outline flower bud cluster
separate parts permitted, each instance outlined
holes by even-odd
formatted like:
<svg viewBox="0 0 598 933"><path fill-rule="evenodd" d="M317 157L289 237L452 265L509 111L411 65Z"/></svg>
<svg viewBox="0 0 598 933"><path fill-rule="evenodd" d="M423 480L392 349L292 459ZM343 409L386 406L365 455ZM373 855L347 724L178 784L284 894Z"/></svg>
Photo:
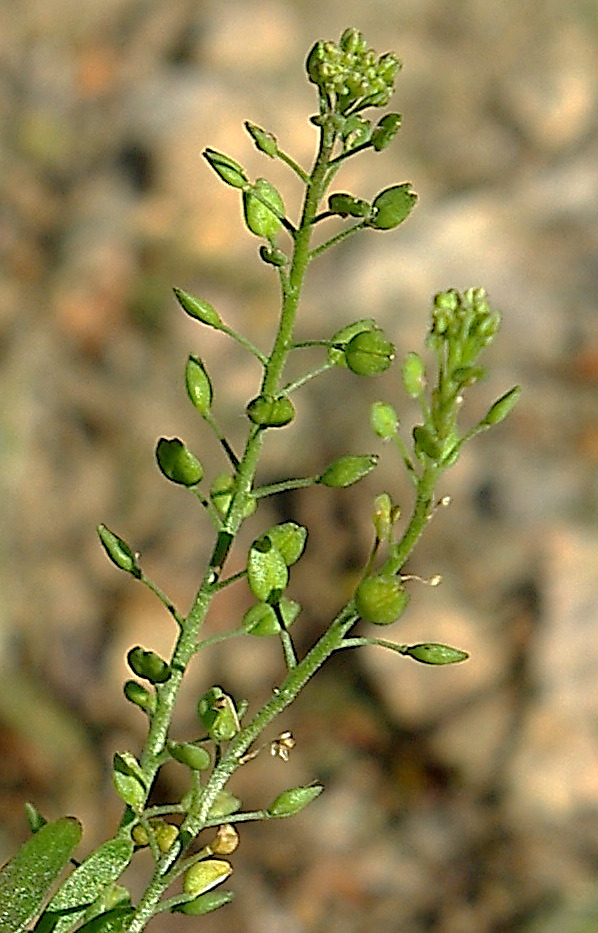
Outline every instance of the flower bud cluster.
<svg viewBox="0 0 598 933"><path fill-rule="evenodd" d="M427 341L429 346L438 352L444 352L450 356L451 366L447 375L461 386L471 385L483 376L483 370L475 364L480 353L493 339L500 326L500 314L492 309L484 289L478 288L470 288L462 294L453 289L435 296L432 314L432 325Z"/></svg>
<svg viewBox="0 0 598 933"><path fill-rule="evenodd" d="M387 104L394 90L394 82L401 65L395 53L387 53L377 57L375 51L367 48L363 35L356 28L348 28L342 35L338 43L320 40L314 46L307 57L306 68L310 81L318 86L322 95L335 105L335 109L340 113L355 112L368 106L381 107Z"/></svg>

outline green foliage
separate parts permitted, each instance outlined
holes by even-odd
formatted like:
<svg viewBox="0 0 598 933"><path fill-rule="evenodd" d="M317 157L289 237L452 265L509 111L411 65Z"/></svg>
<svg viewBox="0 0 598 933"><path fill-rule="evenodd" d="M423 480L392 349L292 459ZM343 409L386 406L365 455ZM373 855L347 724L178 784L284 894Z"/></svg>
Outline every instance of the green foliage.
<svg viewBox="0 0 598 933"><path fill-rule="evenodd" d="M291 569L304 555L308 529L290 520L259 531L235 572L224 575L241 526L267 495L318 485L325 496L368 477L371 485L379 454L344 451L312 477L285 476L265 486L258 481L262 448L269 430L287 428L296 416L292 397L309 381L340 369L365 379L386 372L395 361L396 346L371 317L350 322L330 334L297 344L294 335L303 283L310 264L338 242L367 230L390 231L407 219L418 197L406 181L381 190L371 203L358 194L328 191L343 162L366 150L383 153L400 129L401 115L387 112L372 123L365 111L387 106L401 65L394 53L376 54L352 27L337 42L318 41L307 56L307 75L317 89L318 112L311 120L319 135L313 166L307 171L283 150L274 134L248 121L245 126L259 152L284 164L305 188L297 220L288 218L282 194L265 177L251 181L241 163L209 147L203 154L214 173L241 199L246 230L264 240L258 254L280 285L281 304L269 351L258 349L248 336L229 327L209 301L175 288L177 303L191 319L237 342L261 367L260 380L240 422L245 438L233 444L221 431L212 412L213 384L202 358L189 355L183 384L204 428L213 433L226 462L206 481L208 492L202 493L203 465L181 439L160 437L155 452L161 474L187 491L194 507L203 508L213 527L213 545L189 611L184 616L141 568L139 554L103 524L97 531L109 560L153 591L178 626L171 656L166 660L152 650L134 645L126 657L130 668L146 685L128 679L123 686L126 699L144 713L147 735L139 756L125 750L114 755L113 784L124 805L121 822L111 837L74 868L51 897L53 887L82 834L78 822L69 818L48 824L31 804L26 812L33 835L0 873L0 933L23 933L38 916L37 933L140 933L156 915L168 911L200 917L229 903L233 892L213 890L233 872L226 859L238 845L234 823L292 816L321 795L321 784L286 789L261 810L247 811L228 785L238 768L247 765L268 744L273 757L286 761L295 743L288 730L268 742L262 735L334 652L353 647L380 646L429 666L463 662L467 652L437 643L405 644L353 633L360 624L392 625L407 611L415 577L401 573L436 507L436 486L441 475L456 462L464 442L504 420L518 400L519 386L504 392L475 426L461 428L464 397L485 375L478 358L498 332L500 320L482 289L443 292L434 297L426 354L408 351L401 365L403 392L419 408L418 423L405 435L395 406L402 400L374 402L369 419L373 443L384 441L413 484L413 501L402 511L388 492L374 489L372 515L374 538L355 589L306 652L298 654L293 637L302 607L285 592L291 583ZM197 710L201 734L175 740L170 734L178 693L196 654L219 642L256 637L279 639L281 672L270 697L263 703L241 703L218 686L198 689ZM210 636L201 636L212 605L224 588L241 586L252 601L239 623ZM163 805L147 802L162 765L175 761L188 771L189 787L178 802ZM126 889L116 883L137 849L148 847L154 864L144 892L134 906ZM286 366L306 347L319 348L321 363L286 383ZM312 248L312 236L333 217L343 230Z"/></svg>

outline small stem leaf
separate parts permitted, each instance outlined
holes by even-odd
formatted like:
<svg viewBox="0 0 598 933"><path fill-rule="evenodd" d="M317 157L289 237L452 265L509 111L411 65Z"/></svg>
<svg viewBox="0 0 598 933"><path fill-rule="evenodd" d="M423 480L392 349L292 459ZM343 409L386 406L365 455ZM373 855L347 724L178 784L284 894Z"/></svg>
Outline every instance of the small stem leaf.
<svg viewBox="0 0 598 933"><path fill-rule="evenodd" d="M0 871L0 933L20 933L37 915L52 885L68 863L72 853L79 842L82 834L81 824L71 816L43 825L31 838L26 841L12 858Z"/></svg>

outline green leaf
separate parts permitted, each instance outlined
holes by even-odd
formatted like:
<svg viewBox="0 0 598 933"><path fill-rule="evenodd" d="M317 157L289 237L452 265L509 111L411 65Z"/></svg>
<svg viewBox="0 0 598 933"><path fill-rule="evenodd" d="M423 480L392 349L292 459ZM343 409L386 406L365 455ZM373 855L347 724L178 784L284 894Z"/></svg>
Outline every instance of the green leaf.
<svg viewBox="0 0 598 933"><path fill-rule="evenodd" d="M55 933L65 933L73 928L74 924L83 917L87 907L100 896L105 887L118 879L130 862L134 848L132 840L128 837L121 836L106 842L89 855L69 876L51 900L47 908L48 913L63 914L68 910L67 916L61 916L55 927ZM78 912L72 908L81 908Z"/></svg>
<svg viewBox="0 0 598 933"><path fill-rule="evenodd" d="M66 865L82 834L81 824L71 816L43 825L18 851L0 871L0 933L19 933L38 913L49 890Z"/></svg>

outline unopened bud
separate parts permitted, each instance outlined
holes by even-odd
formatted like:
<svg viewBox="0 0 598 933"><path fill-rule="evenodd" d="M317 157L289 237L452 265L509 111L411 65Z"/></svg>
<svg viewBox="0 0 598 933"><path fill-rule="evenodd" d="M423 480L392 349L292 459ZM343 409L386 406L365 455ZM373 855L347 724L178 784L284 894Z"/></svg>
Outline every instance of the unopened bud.
<svg viewBox="0 0 598 933"><path fill-rule="evenodd" d="M443 644L431 643L425 643L409 647L404 653L419 662L434 665L441 665L457 663L467 659L469 656L467 652Z"/></svg>
<svg viewBox="0 0 598 933"><path fill-rule="evenodd" d="M396 411L393 406L388 403L379 401L373 403L370 410L370 419L371 425L376 435L383 440L388 440L396 435L398 427L399 421Z"/></svg>
<svg viewBox="0 0 598 933"><path fill-rule="evenodd" d="M252 138L258 150L273 158L278 154L278 148L275 136L247 120L244 125L247 131Z"/></svg>
<svg viewBox="0 0 598 933"><path fill-rule="evenodd" d="M191 354L187 361L185 373L185 379L187 392L193 404L203 417L209 413L212 404L213 394L212 385L206 369L201 359Z"/></svg>
<svg viewBox="0 0 598 933"><path fill-rule="evenodd" d="M423 361L419 354L412 351L407 354L401 372L404 387L408 395L412 398L418 398L422 393L425 383L425 366Z"/></svg>
<svg viewBox="0 0 598 933"><path fill-rule="evenodd" d="M117 535L108 529L106 525L100 524L97 528L98 535L103 546L109 558L118 568L130 573L137 578L141 577L141 571L136 562L136 557L126 542Z"/></svg>
<svg viewBox="0 0 598 933"><path fill-rule="evenodd" d="M319 483L332 488L345 488L359 481L369 474L377 466L378 456L373 455L347 455L339 458L330 464L318 479Z"/></svg>
<svg viewBox="0 0 598 933"><path fill-rule="evenodd" d="M198 320L202 323L210 326L218 328L222 325L222 321L218 313L211 304L204 300L196 298L178 288L174 288L173 291L179 303L183 309L189 316Z"/></svg>
<svg viewBox="0 0 598 933"><path fill-rule="evenodd" d="M520 386L515 386L502 396L493 404L480 424L489 426L497 424L501 422L508 416L515 406L521 394L522 390Z"/></svg>
<svg viewBox="0 0 598 933"><path fill-rule="evenodd" d="M268 808L269 815L275 817L285 817L294 815L318 797L323 790L323 786L319 784L311 784L313 785L301 786L286 790L279 794Z"/></svg>

